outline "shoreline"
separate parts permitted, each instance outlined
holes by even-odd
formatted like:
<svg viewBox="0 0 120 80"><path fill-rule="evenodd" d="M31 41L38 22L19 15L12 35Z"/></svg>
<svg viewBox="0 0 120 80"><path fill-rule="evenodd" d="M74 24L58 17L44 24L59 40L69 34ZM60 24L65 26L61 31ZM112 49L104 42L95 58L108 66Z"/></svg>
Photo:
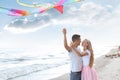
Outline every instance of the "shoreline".
<svg viewBox="0 0 120 80"><path fill-rule="evenodd" d="M120 80L120 76L119 78L120 74L120 66L119 68L120 64L120 58L119 53L120 55L120 49L111 49L109 52L104 55L101 56L95 59L95 66L94 66L98 76L98 80ZM65 74L53 79L48 79L51 80L69 80L69 76L70 78L69 73L68 73L66 74Z"/></svg>

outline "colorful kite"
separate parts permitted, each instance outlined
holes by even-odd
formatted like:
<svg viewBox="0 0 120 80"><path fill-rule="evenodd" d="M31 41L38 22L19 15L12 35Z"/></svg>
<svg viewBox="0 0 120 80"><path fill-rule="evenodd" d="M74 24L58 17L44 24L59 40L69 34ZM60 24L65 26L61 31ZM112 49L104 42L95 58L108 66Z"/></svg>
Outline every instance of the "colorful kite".
<svg viewBox="0 0 120 80"><path fill-rule="evenodd" d="M51 1L52 2L54 3L46 3L44 2L46 0L43 0L43 1L42 3L42 0L39 1L41 1L41 3L40 5L38 2L33 2L33 4L27 4L19 1L22 1L20 0L16 0L16 1L19 5L27 7L40 8L40 9L38 13L41 13L46 11L52 8L54 8L60 12L61 13L63 13L63 10L64 6L62 5L69 4L75 2L79 2L83 0L59 0L61 1L56 0L59 2L55 2L55 0L54 1L52 0ZM49 2L50 2L50 1L49 1Z"/></svg>
<svg viewBox="0 0 120 80"><path fill-rule="evenodd" d="M0 13L4 13L11 16L27 16L35 13L39 14L44 12L50 9L54 8L55 9L61 13L63 13L63 11L64 5L69 4L75 2L79 2L82 0L62 0L55 2L56 0L52 1L54 0L51 0L52 3L48 2L47 4L45 1L46 0L43 0L43 3L42 0L41 1L41 3L35 2L34 2L31 4L29 4L21 2L21 0L16 0L17 3L22 6L27 7L28 7L32 8L30 7L34 8L38 8L38 11L36 12L29 12L24 10L16 9L10 9L8 8L0 7Z"/></svg>
<svg viewBox="0 0 120 80"><path fill-rule="evenodd" d="M30 14L30 13L24 10L14 9L12 9L0 7L0 12L4 14L4 13L11 16L26 16Z"/></svg>

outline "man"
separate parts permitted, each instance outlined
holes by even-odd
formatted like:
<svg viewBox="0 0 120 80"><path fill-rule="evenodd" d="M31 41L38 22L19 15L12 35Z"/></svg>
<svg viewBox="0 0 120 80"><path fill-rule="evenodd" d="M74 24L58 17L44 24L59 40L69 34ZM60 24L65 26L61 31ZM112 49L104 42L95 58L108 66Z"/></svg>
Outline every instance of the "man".
<svg viewBox="0 0 120 80"><path fill-rule="evenodd" d="M64 41L64 46L65 48L69 53L70 58L71 62L71 67L70 80L81 80L81 76L82 66L82 58L75 54L75 53L69 45L68 47L66 35L67 32L65 28L63 29ZM81 35L75 34L72 36L72 41L74 42L76 49L78 49L81 53L80 48L77 47L79 46L81 41L80 36Z"/></svg>

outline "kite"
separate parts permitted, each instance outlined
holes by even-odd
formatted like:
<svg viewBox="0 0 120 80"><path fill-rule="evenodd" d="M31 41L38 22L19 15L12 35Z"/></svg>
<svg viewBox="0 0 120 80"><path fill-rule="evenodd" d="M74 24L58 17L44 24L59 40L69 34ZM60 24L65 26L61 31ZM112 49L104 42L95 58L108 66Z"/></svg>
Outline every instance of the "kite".
<svg viewBox="0 0 120 80"><path fill-rule="evenodd" d="M56 0L50 2L55 2L53 3L52 4L43 2L42 4L42 2L42 0L41 0L42 5L41 3L40 5L38 2L33 2L33 4L27 4L19 1L22 1L20 0L16 0L17 3L22 6L29 7L37 8L41 8L38 13L41 13L46 11L52 8L56 9L57 10L61 13L63 13L63 10L64 6L62 5L69 4L75 2L79 2L83 0L61 0L57 2L54 1ZM43 1L46 1L44 0Z"/></svg>
<svg viewBox="0 0 120 80"><path fill-rule="evenodd" d="M79 2L83 0L61 0L57 1L59 0L53 0L55 1L51 0L47 2L44 1L46 0L41 1L43 0L40 0L41 3L36 2L32 2L32 4L29 4L21 2L23 0L16 0L17 3L22 6L32 8L36 8L39 10L36 12L29 12L25 10L17 9L12 9L1 7L0 8L0 13L4 13L11 16L26 16L37 13L38 14L42 13L48 10L53 8L60 12L60 13L64 13L63 12L64 5L69 4L75 2ZM55 2L56 1L58 2Z"/></svg>
<svg viewBox="0 0 120 80"><path fill-rule="evenodd" d="M42 2L41 3L37 2L32 2L32 4L28 4L20 1L23 1L21 0L16 0L16 1L19 5L27 7L38 8L44 6L46 6L52 2L53 5L55 5L55 3L57 3L59 5L63 5L65 3L69 4L68 3L76 2L80 2L82 0L61 0L58 2L54 2L56 1L54 0L55 1L50 0L52 1L48 1L48 3L44 2L45 0L42 1L43 0L39 0Z"/></svg>
<svg viewBox="0 0 120 80"><path fill-rule="evenodd" d="M0 7L0 12L4 13L11 16L26 16L30 14L30 13L24 10L16 9L12 9Z"/></svg>

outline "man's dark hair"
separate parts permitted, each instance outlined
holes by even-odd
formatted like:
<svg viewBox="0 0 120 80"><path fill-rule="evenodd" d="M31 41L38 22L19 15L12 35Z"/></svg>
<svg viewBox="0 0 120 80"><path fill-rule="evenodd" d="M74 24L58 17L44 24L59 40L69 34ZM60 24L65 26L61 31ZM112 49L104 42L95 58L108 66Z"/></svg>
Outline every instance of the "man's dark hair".
<svg viewBox="0 0 120 80"><path fill-rule="evenodd" d="M75 33L72 37L72 40L73 42L79 39L80 39L80 35L76 34Z"/></svg>

